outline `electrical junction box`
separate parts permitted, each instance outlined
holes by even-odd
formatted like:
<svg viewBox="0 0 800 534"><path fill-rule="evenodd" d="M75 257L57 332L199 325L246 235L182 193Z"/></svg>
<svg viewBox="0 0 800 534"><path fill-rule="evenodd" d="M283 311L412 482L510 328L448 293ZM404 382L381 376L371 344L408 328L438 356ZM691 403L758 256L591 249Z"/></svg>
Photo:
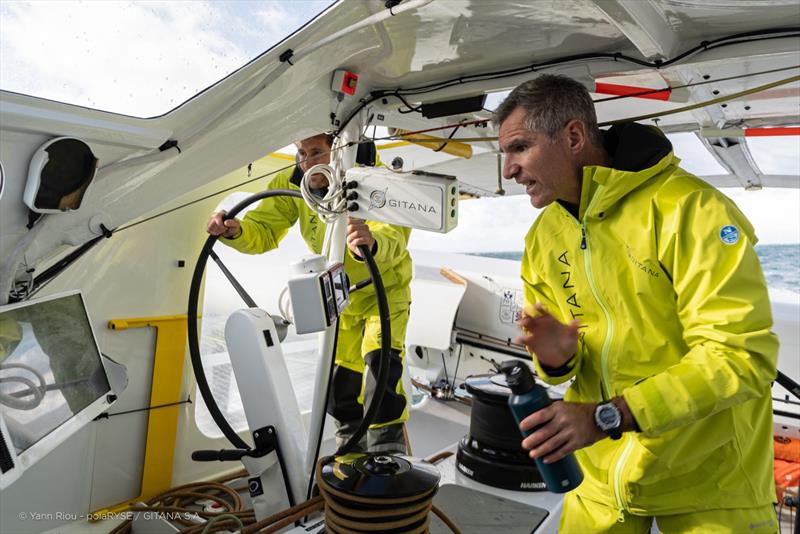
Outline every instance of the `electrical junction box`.
<svg viewBox="0 0 800 534"><path fill-rule="evenodd" d="M296 332L302 334L323 331L332 325L349 303L349 287L342 262L337 263L325 268L325 256L312 256L301 260L292 265L293 273L288 282L288 286L293 313Z"/></svg>
<svg viewBox="0 0 800 534"><path fill-rule="evenodd" d="M334 71L332 80L331 89L335 92L344 94L352 97L356 92L358 79L358 75L350 71L342 69Z"/></svg>
<svg viewBox="0 0 800 534"><path fill-rule="evenodd" d="M349 215L353 217L384 222L397 225L441 233L448 232L457 226L458 216L458 199L459 189L457 179L453 176L418 171L406 172L396 172L386 168L362 167L353 167L346 172L347 186L358 194L348 193L348 205Z"/></svg>

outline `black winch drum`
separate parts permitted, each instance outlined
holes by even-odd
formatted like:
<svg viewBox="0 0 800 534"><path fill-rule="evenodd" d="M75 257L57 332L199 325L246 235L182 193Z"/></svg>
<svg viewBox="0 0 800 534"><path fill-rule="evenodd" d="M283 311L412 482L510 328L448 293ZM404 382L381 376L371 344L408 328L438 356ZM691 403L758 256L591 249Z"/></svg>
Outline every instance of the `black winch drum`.
<svg viewBox="0 0 800 534"><path fill-rule="evenodd" d="M464 475L480 483L499 488L520 491L546 491L545 484L536 467L535 462L521 446L522 436L508 406L508 399L511 393L506 384L504 375L480 375L467 378L465 385L472 398L469 434L459 442L456 458L456 468Z"/></svg>
<svg viewBox="0 0 800 534"><path fill-rule="evenodd" d="M320 461L317 479L321 493L325 500L325 519L327 530L334 533L343 532L390 532L394 533L427 531L429 524L429 511L440 480L440 474L435 466L412 457L374 454L353 454L341 457L327 457Z"/></svg>

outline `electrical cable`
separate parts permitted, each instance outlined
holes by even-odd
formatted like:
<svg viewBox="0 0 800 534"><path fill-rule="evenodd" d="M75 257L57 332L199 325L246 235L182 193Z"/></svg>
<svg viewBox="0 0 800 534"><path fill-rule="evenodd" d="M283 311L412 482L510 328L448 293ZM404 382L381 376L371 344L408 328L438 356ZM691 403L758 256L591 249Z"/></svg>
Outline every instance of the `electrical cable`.
<svg viewBox="0 0 800 534"><path fill-rule="evenodd" d="M263 178L268 177L295 166L292 164L247 180L217 191L141 220L114 230L115 233L128 229L168 214L178 210L238 188ZM491 120L487 118L468 121L457 124L452 124L406 132L404 136L438 131L453 128L459 125L464 126L485 125ZM759 72L714 80L717 82L750 77L798 68L798 66ZM642 95L673 89L691 87L708 83L712 83L712 80L661 89L644 91ZM391 136L385 136L366 139L358 142L359 143L388 140L410 140L405 137ZM462 142L476 142L497 140L495 137L482 137L480 138L459 138L455 140ZM375 100L389 96L398 96L392 93L388 93L371 98L358 108L358 111ZM618 96L607 99L601 99L595 102L602 102L608 100L642 96L638 93ZM347 145L330 150L328 154L334 153L348 147L354 143L348 143ZM704 104L708 105L715 102L709 101ZM602 123L607 126L610 123ZM631 119L622 119L626 121Z"/></svg>
<svg viewBox="0 0 800 534"><path fill-rule="evenodd" d="M372 281L370 278L368 278L357 282L357 283L350 286L349 291L351 293L358 290L362 289L367 286L371 285Z"/></svg>
<svg viewBox="0 0 800 534"><path fill-rule="evenodd" d="M325 401L323 409L327 413L327 407L330 397L332 387L333 377L335 366L335 357L338 345L339 325L339 321L337 318L336 323L332 352L334 356L330 361L328 380L325 395ZM326 417L321 417L320 424L315 450L314 459L318 460L320 452ZM311 498L314 480L314 475L313 470L310 471L306 497L307 500Z"/></svg>
<svg viewBox="0 0 800 534"><path fill-rule="evenodd" d="M304 174L300 184L300 188L302 196L309 208L317 214L323 222L329 224L335 221L338 216L346 212L346 202L344 189L341 180L336 179L333 167L327 164L317 164L308 169ZM321 198L312 189L310 183L311 176L319 174L325 177L328 184L328 189L325 195Z"/></svg>
<svg viewBox="0 0 800 534"><path fill-rule="evenodd" d="M715 104L733 100L780 86L800 81L800 76L794 76L731 94L674 109L643 115L612 120L598 123L599 127L642 120L651 119L693 110ZM411 142L416 141L425 141L430 142L430 139L415 139L409 136L419 132L404 133L402 137L394 136L388 136L374 140L393 140L400 139ZM498 141L498 136L479 137L457 138L457 141L465 143L475 142ZM446 129L454 126L449 125L425 131Z"/></svg>
<svg viewBox="0 0 800 534"><path fill-rule="evenodd" d="M453 390L455 390L457 386L457 374L460 363L460 361L463 351L463 343L459 345L459 352L457 360L457 362L454 374L453 385Z"/></svg>
<svg viewBox="0 0 800 534"><path fill-rule="evenodd" d="M429 92L464 83L496 79L537 71L544 68L582 61L600 59L610 59L616 62L626 62L645 67L660 69L670 66L699 53L731 45L790 37L798 37L799 27L791 27L735 34L710 41L705 41L673 58L666 60L647 61L632 57L620 52L612 53L584 53L550 60L525 66L487 73L465 76L421 86L405 89L397 89L405 96ZM755 37L750 40L746 37Z"/></svg>
<svg viewBox="0 0 800 534"><path fill-rule="evenodd" d="M360 111L374 101L391 96L399 98L431 92L453 86L478 81L482 81L505 78L570 63L601 59L609 59L617 62L621 61L628 62L645 67L660 69L677 63L695 54L718 48L732 45L769 39L775 39L800 36L800 28L790 27L735 34L710 41L705 41L669 60L646 61L619 53L596 53L580 54L558 58L538 63L533 63L525 66L473 75L463 76L425 85L402 89L373 91L368 98L362 99L357 107L347 116L334 134L338 136ZM748 37L755 37L751 39L740 40Z"/></svg>
<svg viewBox="0 0 800 534"><path fill-rule="evenodd" d="M461 124L458 124L452 131L448 136L447 138L448 140L452 139L457 132L461 127ZM447 141L443 141L440 146L435 149L432 150L435 152L439 152L441 151L446 147L448 143Z"/></svg>
<svg viewBox="0 0 800 534"><path fill-rule="evenodd" d="M445 375L445 379L446 385L450 383L447 371L447 369L444 356L444 351L442 351L441 354L442 361L444 373ZM450 349L451 351L452 353L452 349Z"/></svg>
<svg viewBox="0 0 800 534"><path fill-rule="evenodd" d="M409 109L398 109L398 113L405 114L416 112L420 112L423 106L413 106L404 98L398 93L392 95L396 97Z"/></svg>
<svg viewBox="0 0 800 534"><path fill-rule="evenodd" d="M616 61L628 61L642 66L659 69L676 63L694 54L731 45L797 36L800 28L790 27L742 33L703 42L691 49L669 60L649 62L630 57L621 53L585 54L574 55L517 68L461 77L407 89L374 91L369 98L362 99L359 104L342 123L333 135L337 137L359 112L368 105L378 99L394 96L404 102L410 109L415 110L403 97L437 90L454 85L484 80L499 79L572 62L596 59L612 59ZM126 230L172 212L194 204L262 178L292 167L291 165L224 189L119 228L114 231ZM458 139L463 142L492 141L497 138ZM39 288L16 300L26 300L47 283L42 281ZM723 78L719 81L749 76L741 75L736 77ZM753 76L774 71L765 71L761 73L752 73ZM641 95L623 95L628 98ZM698 82L694 85L700 85L707 82ZM679 87L687 87L693 84L687 84ZM336 150L352 145L350 143ZM644 117L653 118L661 115ZM4 295L2 302L7 301ZM707 105L715 102L710 100ZM397 139L392 137L384 139Z"/></svg>
<svg viewBox="0 0 800 534"><path fill-rule="evenodd" d="M348 439L336 452L336 456L344 455L350 452L366 433L376 416L386 390L389 377L389 370L391 354L391 326L388 302L379 269L369 248L365 245L358 245L360 255L366 263L375 291L380 320L381 345L375 391L358 427Z"/></svg>

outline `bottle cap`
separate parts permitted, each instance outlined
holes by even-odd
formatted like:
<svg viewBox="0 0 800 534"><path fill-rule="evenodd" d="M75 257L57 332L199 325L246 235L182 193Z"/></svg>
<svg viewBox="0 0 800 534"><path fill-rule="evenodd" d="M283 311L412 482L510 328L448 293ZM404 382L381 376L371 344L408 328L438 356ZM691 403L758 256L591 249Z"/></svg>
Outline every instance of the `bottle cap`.
<svg viewBox="0 0 800 534"><path fill-rule="evenodd" d="M528 366L521 362L509 360L504 362L500 366L500 370L505 374L507 383L512 392L516 395L521 395L527 393L536 387L535 379Z"/></svg>

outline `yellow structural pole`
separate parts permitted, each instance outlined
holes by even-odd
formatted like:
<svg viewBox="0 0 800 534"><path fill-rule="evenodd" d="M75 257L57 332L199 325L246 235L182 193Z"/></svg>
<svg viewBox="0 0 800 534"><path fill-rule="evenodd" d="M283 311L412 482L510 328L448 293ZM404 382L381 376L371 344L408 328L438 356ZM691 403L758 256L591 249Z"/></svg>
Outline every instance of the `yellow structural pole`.
<svg viewBox="0 0 800 534"><path fill-rule="evenodd" d="M170 488L172 484L173 465L178 421L180 410L180 400L187 335L187 315L182 315L110 320L107 327L117 331L132 328L152 327L156 329L156 341L149 408L161 407L149 411L146 441L140 495L133 499L117 505L94 512L91 516L98 519L123 510L138 502L145 501Z"/></svg>
<svg viewBox="0 0 800 534"><path fill-rule="evenodd" d="M472 147L465 143L434 136L422 134L407 134L406 130L398 130L390 130L390 134L398 137L403 140L431 149L435 151L440 151L455 156L467 159L471 158L472 154Z"/></svg>

